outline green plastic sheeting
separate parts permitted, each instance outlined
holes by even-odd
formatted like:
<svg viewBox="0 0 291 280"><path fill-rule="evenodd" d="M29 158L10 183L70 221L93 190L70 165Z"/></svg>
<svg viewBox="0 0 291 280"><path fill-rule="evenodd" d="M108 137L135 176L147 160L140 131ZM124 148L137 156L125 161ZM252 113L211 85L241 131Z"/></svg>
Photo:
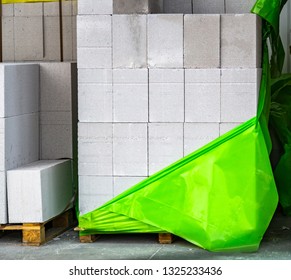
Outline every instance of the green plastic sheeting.
<svg viewBox="0 0 291 280"><path fill-rule="evenodd" d="M168 232L181 237L196 245L211 251L256 251L278 205L278 194L269 157L271 149L271 142L268 127L270 104L270 74L268 50L266 40L278 43L271 50L276 51L270 65L279 72L282 66L276 63L281 60L282 52L277 35L279 26L278 21L280 11L285 2L266 0L257 2L252 11L263 18L263 47L263 68L259 104L257 116L193 153L139 183L95 210L79 217L80 235L104 233L155 232Z"/></svg>

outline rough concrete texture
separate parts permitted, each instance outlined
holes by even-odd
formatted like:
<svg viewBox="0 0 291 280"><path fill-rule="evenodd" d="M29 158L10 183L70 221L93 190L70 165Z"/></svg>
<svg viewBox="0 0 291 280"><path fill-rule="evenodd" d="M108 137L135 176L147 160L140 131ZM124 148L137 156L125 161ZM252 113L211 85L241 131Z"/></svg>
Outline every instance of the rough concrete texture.
<svg viewBox="0 0 291 280"><path fill-rule="evenodd" d="M225 0L192 0L193 2L193 14L221 14L225 13ZM237 0L231 0L233 2Z"/></svg>
<svg viewBox="0 0 291 280"><path fill-rule="evenodd" d="M237 0L227 0L225 1L226 5L226 13L250 13L250 12L256 1L257 0L243 0L245 1Z"/></svg>
<svg viewBox="0 0 291 280"><path fill-rule="evenodd" d="M101 15L108 14L112 14L113 12L113 0L78 0L78 14L81 15L92 15L92 14L96 15L100 14Z"/></svg>
<svg viewBox="0 0 291 280"><path fill-rule="evenodd" d="M113 14L144 14L155 13L159 13L162 11L161 2L160 0L113 0Z"/></svg>

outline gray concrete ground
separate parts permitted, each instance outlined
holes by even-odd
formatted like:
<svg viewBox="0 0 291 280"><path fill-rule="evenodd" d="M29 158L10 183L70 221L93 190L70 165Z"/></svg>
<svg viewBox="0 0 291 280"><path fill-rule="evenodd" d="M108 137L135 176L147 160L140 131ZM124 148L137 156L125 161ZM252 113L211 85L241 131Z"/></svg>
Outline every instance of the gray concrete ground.
<svg viewBox="0 0 291 280"><path fill-rule="evenodd" d="M103 235L94 243L84 244L79 242L78 233L71 229L43 245L39 247L23 246L21 242L21 237L20 232L15 232L4 235L0 240L0 259L3 260L151 260L244 260L291 260L291 217L284 217L279 211L274 217L265 235L258 252L252 253L214 253L201 249L186 241L179 238L172 244L164 244L164 245L157 243L157 234L134 234L112 235Z"/></svg>

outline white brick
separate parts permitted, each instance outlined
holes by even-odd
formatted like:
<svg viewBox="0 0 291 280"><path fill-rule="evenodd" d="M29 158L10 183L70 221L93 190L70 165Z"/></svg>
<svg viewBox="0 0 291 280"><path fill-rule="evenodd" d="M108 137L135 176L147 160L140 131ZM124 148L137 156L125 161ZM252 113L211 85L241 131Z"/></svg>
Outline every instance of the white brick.
<svg viewBox="0 0 291 280"><path fill-rule="evenodd" d="M79 84L78 99L78 118L80 122L112 122L112 84Z"/></svg>
<svg viewBox="0 0 291 280"><path fill-rule="evenodd" d="M8 223L7 208L7 199L6 182L6 172L4 171L0 171L0 224L4 224Z"/></svg>
<svg viewBox="0 0 291 280"><path fill-rule="evenodd" d="M190 84L190 83L185 85L185 122L220 122L220 84L216 83L196 83Z"/></svg>
<svg viewBox="0 0 291 280"><path fill-rule="evenodd" d="M33 16L34 17L43 15L43 7L42 3L15 3L14 6L14 16L29 17Z"/></svg>
<svg viewBox="0 0 291 280"><path fill-rule="evenodd" d="M183 67L183 15L169 15L171 14L163 15L148 15L148 64L150 68L179 68Z"/></svg>
<svg viewBox="0 0 291 280"><path fill-rule="evenodd" d="M5 40L2 40L2 45L3 43L2 50L2 54L3 60L4 62L9 61L14 61L15 59L14 46L14 18L11 16L4 16L6 17L2 17L2 29L3 35L2 35Z"/></svg>
<svg viewBox="0 0 291 280"><path fill-rule="evenodd" d="M184 122L184 83L150 83L149 88L149 122Z"/></svg>
<svg viewBox="0 0 291 280"><path fill-rule="evenodd" d="M113 18L113 68L138 68L147 67L147 29L146 25L147 19L145 15L114 15Z"/></svg>
<svg viewBox="0 0 291 280"><path fill-rule="evenodd" d="M185 83L220 83L220 69L186 69L185 72Z"/></svg>
<svg viewBox="0 0 291 280"><path fill-rule="evenodd" d="M147 178L148 177L114 177L114 196L116 196L120 194L130 188L134 186L140 182Z"/></svg>
<svg viewBox="0 0 291 280"><path fill-rule="evenodd" d="M150 83L184 83L184 70L182 69L150 69L149 72L149 79Z"/></svg>
<svg viewBox="0 0 291 280"><path fill-rule="evenodd" d="M113 180L111 177L91 176L79 176L79 207L80 215L82 215L92 211L101 206L112 198L113 198Z"/></svg>
<svg viewBox="0 0 291 280"><path fill-rule="evenodd" d="M193 13L196 14L221 14L225 13L225 9L224 0L194 0L193 3ZM232 1L234 0L230 0Z"/></svg>
<svg viewBox="0 0 291 280"><path fill-rule="evenodd" d="M185 123L184 126L184 154L187 155L193 152L207 144L218 137L219 137L219 123Z"/></svg>
<svg viewBox="0 0 291 280"><path fill-rule="evenodd" d="M1 102L0 107L0 117L8 117L38 112L39 110L39 66L35 64L2 64L1 66L2 72L2 87L0 90L0 98Z"/></svg>
<svg viewBox="0 0 291 280"><path fill-rule="evenodd" d="M220 65L220 15L199 15L185 15L184 19L184 64L185 68L218 68Z"/></svg>
<svg viewBox="0 0 291 280"><path fill-rule="evenodd" d="M243 123L236 123L232 122L234 123L220 123L220 136L228 132L233 129L242 124Z"/></svg>
<svg viewBox="0 0 291 280"><path fill-rule="evenodd" d="M225 15L221 15L221 68L256 68L260 67L261 59L261 22L258 16L251 14L229 14Z"/></svg>
<svg viewBox="0 0 291 280"><path fill-rule="evenodd" d="M113 70L113 118L114 122L148 122L148 73L146 69L119 69L117 70Z"/></svg>
<svg viewBox="0 0 291 280"><path fill-rule="evenodd" d="M68 160L60 160L56 161L37 161L25 166L7 171L7 183L8 201L9 223L37 223L44 222L60 214L64 209L73 196L72 173L71 162Z"/></svg>
<svg viewBox="0 0 291 280"><path fill-rule="evenodd" d="M257 83L260 79L262 70L261 69L253 68L249 68L240 69L242 68L237 68L235 69L221 69L221 83Z"/></svg>
<svg viewBox="0 0 291 280"><path fill-rule="evenodd" d="M43 40L43 20L41 16L25 17L20 16L14 18L14 23L15 45L15 61L41 61L44 55Z"/></svg>
<svg viewBox="0 0 291 280"><path fill-rule="evenodd" d="M252 8L254 5L256 1L257 0L247 0L243 1L237 0L226 0L226 13L230 13L228 14L234 13L238 14L239 13L250 13Z"/></svg>
<svg viewBox="0 0 291 280"><path fill-rule="evenodd" d="M149 176L156 172L164 168L173 163L179 159L183 157L183 124L175 123L158 123L160 124L151 123L149 126Z"/></svg>
<svg viewBox="0 0 291 280"><path fill-rule="evenodd" d="M79 69L78 72L78 82L81 83L86 83L105 84L112 84L112 69Z"/></svg>
<svg viewBox="0 0 291 280"><path fill-rule="evenodd" d="M113 139L112 124L92 123L79 123L78 128L78 149L79 175L91 175L112 176L112 158L113 156L112 151Z"/></svg>
<svg viewBox="0 0 291 280"><path fill-rule="evenodd" d="M147 148L147 124L114 124L113 141L113 172L114 176L148 176L147 163Z"/></svg>
<svg viewBox="0 0 291 280"><path fill-rule="evenodd" d="M103 69L112 68L112 48L78 48L77 50L78 68L94 68Z"/></svg>
<svg viewBox="0 0 291 280"><path fill-rule="evenodd" d="M78 0L78 14L81 15L86 14L84 15L95 14L112 14L113 12L113 0Z"/></svg>
<svg viewBox="0 0 291 280"><path fill-rule="evenodd" d="M164 13L171 14L175 13L190 14L192 13L192 0L163 0L163 9Z"/></svg>
<svg viewBox="0 0 291 280"><path fill-rule="evenodd" d="M78 47L112 47L112 40L111 36L112 32L112 17L109 15L87 15L83 16L77 16L78 27L77 38L77 43Z"/></svg>

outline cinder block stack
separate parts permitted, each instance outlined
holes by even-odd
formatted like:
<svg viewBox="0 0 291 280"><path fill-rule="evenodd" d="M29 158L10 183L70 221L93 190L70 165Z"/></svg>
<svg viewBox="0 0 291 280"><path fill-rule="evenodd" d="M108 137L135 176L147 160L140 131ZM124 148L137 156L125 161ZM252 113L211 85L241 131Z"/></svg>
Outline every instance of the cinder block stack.
<svg viewBox="0 0 291 280"><path fill-rule="evenodd" d="M61 55L60 46L61 42L60 38L59 9L59 3L58 2L3 4L2 20L3 26L3 56L3 62L45 61L60 61ZM66 0L62 2L63 58L64 61L72 61L76 60L76 24L77 4L77 0Z"/></svg>
<svg viewBox="0 0 291 280"><path fill-rule="evenodd" d="M159 6L158 12L150 5L151 1L136 1L129 11L124 1L110 0L100 1L79 0L78 19L78 75L79 93L78 98L79 128L78 137L79 159L79 207L81 214L89 212L129 187L206 144L232 128L256 115L256 111L260 78L260 63L261 53L260 22L254 14L223 14L225 7L216 2L211 6L213 10L194 15L183 10L189 8L184 0L185 7L164 1L164 9L180 7L184 12L171 10L171 14L161 14L163 7ZM210 15L216 7L223 11Z"/></svg>
<svg viewBox="0 0 291 280"><path fill-rule="evenodd" d="M0 223L8 223L7 208L6 171L23 165L35 161L39 159L39 71L39 66L32 64L21 65L5 64L0 64L0 102L1 106L0 111L0 196Z"/></svg>

